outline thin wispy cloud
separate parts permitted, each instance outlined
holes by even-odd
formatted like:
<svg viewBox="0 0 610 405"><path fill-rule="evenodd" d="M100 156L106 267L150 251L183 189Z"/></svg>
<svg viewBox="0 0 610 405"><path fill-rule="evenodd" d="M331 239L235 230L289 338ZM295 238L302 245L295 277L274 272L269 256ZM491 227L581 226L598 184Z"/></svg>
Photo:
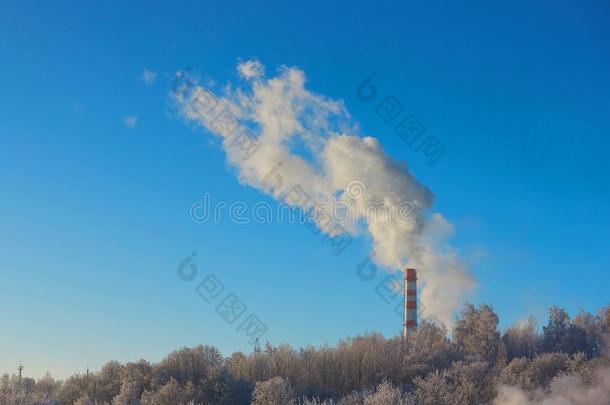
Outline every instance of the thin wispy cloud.
<svg viewBox="0 0 610 405"><path fill-rule="evenodd" d="M154 83L156 79L156 73L153 71L147 69L145 70L144 70L142 74L141 79L145 84L150 85L154 84Z"/></svg>
<svg viewBox="0 0 610 405"><path fill-rule="evenodd" d="M125 126L129 128L133 128L137 126L138 120L138 116L136 115L132 115L124 118L123 122Z"/></svg>
<svg viewBox="0 0 610 405"><path fill-rule="evenodd" d="M262 77L265 73L265 68L260 61L256 60L250 60L239 64L237 69L240 76L245 79L252 79Z"/></svg>

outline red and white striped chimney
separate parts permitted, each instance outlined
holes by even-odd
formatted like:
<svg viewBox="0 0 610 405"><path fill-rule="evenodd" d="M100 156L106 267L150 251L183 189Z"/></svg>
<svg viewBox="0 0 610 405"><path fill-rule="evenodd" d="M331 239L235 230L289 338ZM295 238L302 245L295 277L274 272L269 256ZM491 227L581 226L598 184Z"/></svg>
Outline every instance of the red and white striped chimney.
<svg viewBox="0 0 610 405"><path fill-rule="evenodd" d="M417 283L416 270L408 267L404 272L404 313L403 336L406 340L407 335L411 335L415 332L417 325Z"/></svg>

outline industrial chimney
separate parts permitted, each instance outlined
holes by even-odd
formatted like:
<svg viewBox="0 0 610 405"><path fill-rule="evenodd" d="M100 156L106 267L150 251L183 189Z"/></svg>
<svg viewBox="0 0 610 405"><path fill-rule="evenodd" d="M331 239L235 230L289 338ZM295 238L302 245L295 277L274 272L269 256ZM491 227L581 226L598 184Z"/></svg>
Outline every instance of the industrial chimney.
<svg viewBox="0 0 610 405"><path fill-rule="evenodd" d="M415 332L417 325L417 297L416 270L408 267L404 272L404 313L403 336L406 340L407 335L411 335Z"/></svg>

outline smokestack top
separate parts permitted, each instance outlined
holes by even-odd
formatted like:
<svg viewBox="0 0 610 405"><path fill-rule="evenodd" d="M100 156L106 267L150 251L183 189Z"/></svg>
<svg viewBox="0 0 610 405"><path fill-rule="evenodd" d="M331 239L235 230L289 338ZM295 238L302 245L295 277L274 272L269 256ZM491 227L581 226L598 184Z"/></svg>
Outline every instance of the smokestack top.
<svg viewBox="0 0 610 405"><path fill-rule="evenodd" d="M407 268L405 271L405 277L407 280L411 280L414 281L417 279L416 274L416 269L411 268Z"/></svg>

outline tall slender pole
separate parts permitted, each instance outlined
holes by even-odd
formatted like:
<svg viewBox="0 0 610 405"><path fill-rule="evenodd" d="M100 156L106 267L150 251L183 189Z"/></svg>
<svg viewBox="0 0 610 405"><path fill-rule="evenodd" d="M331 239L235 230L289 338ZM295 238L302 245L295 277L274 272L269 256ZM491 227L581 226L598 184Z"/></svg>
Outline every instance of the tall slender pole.
<svg viewBox="0 0 610 405"><path fill-rule="evenodd" d="M403 325L403 340L406 341L407 337L407 310L408 312L407 305L407 296L408 298L407 291L408 282L407 279L407 273L406 269L403 271L404 275L404 304Z"/></svg>
<svg viewBox="0 0 610 405"><path fill-rule="evenodd" d="M412 334L416 331L417 325L417 282L416 270L408 267L404 272L404 312L403 333L403 337L406 341L407 336Z"/></svg>

